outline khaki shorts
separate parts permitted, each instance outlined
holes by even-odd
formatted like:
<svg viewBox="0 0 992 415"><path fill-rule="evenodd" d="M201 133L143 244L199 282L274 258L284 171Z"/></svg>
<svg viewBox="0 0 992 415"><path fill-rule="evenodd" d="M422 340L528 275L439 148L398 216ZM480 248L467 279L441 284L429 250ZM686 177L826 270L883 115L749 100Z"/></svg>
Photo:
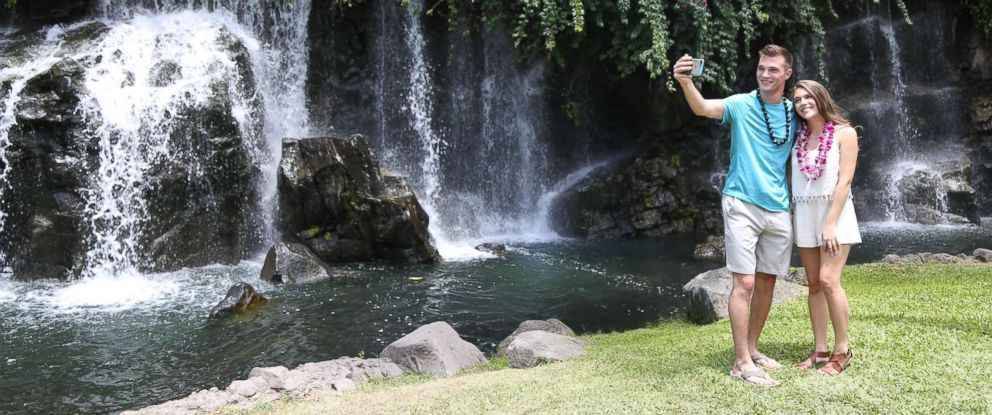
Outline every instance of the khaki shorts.
<svg viewBox="0 0 992 415"><path fill-rule="evenodd" d="M731 196L724 195L722 201L725 230L725 244L727 269L733 273L746 274L764 273L777 276L787 275L790 263L793 232L790 212L772 212Z"/></svg>

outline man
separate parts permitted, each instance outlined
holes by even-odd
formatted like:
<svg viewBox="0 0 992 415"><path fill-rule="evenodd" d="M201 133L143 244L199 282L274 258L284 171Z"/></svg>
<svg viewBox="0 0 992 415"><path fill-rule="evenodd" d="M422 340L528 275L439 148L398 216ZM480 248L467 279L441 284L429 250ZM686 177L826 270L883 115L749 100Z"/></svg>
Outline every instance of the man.
<svg viewBox="0 0 992 415"><path fill-rule="evenodd" d="M772 369L782 367L779 363L757 351L757 343L771 307L776 275L787 275L791 254L792 229L786 168L798 124L793 111L792 103L783 97L786 82L792 76L792 54L785 48L775 45L768 45L761 49L756 77L758 82L758 90L721 99L705 99L694 85L690 71L692 67L691 56L685 55L675 63L673 71L693 112L729 125L731 130L730 166L723 192L722 202L724 218L727 269L733 274L733 286L729 301L729 314L736 358L731 373L733 377L761 386L770 387L780 385L761 368Z"/></svg>

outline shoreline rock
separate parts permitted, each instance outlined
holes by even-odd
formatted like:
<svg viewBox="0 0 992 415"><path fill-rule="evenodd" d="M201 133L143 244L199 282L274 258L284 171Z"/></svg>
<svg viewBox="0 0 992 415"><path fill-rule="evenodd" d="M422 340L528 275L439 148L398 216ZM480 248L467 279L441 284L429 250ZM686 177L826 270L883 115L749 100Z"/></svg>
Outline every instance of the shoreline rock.
<svg viewBox="0 0 992 415"><path fill-rule="evenodd" d="M286 394L292 397L300 397L316 391L337 392L354 389L357 385L369 379L400 377L404 372L396 365L386 358L370 359L363 359L351 357L342 357L334 360L301 364L291 371L283 366L253 368L250 372L248 378L232 381L226 389L213 388L196 391L184 398L174 400L132 411L121 412L127 415L165 415L210 413L229 405L243 405L247 407L274 400Z"/></svg>
<svg viewBox="0 0 992 415"><path fill-rule="evenodd" d="M699 274L682 288L690 299L690 304L687 311L689 319L699 324L709 324L728 317L728 300L733 284L733 276L725 266ZM773 298L773 304L778 304L806 294L806 288L784 279L776 282Z"/></svg>

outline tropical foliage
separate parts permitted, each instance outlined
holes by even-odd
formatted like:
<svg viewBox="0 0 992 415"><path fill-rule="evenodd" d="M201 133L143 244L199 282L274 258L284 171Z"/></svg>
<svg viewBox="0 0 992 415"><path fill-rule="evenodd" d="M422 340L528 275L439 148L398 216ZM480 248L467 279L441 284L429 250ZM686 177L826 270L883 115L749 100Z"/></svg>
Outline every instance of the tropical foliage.
<svg viewBox="0 0 992 415"><path fill-rule="evenodd" d="M767 0L526 0L475 1L468 4L474 13L461 13L459 8L466 7L464 2L441 0L448 4L445 12L452 21L470 16L481 16L488 24L508 24L516 46L526 53L546 53L550 59L565 67L570 59L593 57L613 64L619 77L643 70L653 78L664 78L670 89L674 87L669 73L672 62L684 53L705 58L707 62L702 81L713 85L722 90L729 90L734 82L737 64L749 57L756 42L790 45L812 35L812 44L821 57L823 53L824 22L838 18L833 1L794 0L786 2ZM864 7L862 3L844 0L838 6L847 9ZM909 15L902 0L895 0L904 17Z"/></svg>

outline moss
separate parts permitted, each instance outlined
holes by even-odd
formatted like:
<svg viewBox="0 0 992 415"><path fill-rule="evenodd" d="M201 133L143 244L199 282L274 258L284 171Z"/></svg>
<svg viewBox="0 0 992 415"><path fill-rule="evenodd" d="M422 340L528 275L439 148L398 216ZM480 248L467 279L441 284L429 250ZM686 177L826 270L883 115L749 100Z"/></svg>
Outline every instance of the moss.
<svg viewBox="0 0 992 415"><path fill-rule="evenodd" d="M320 227L315 225L310 228L306 230L306 232L309 238L313 238L319 233L320 229Z"/></svg>

